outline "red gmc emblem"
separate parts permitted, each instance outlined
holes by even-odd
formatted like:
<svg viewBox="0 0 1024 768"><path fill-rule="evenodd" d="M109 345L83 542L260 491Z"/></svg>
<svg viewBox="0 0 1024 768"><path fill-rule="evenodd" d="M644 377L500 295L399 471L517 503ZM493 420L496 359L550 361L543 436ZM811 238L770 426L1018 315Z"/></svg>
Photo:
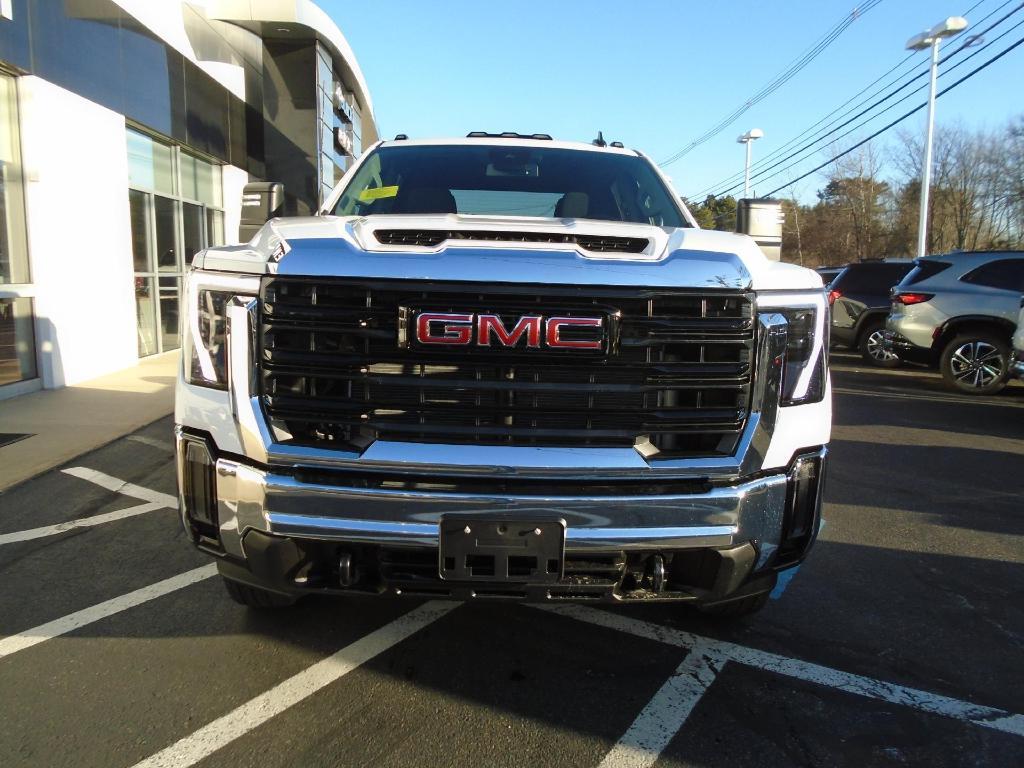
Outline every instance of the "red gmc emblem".
<svg viewBox="0 0 1024 768"><path fill-rule="evenodd" d="M505 347L542 348L566 350L604 350L606 331L604 317L578 317L523 315L508 325L496 314L458 313L416 311L403 314L405 337L413 336L417 344L429 346L470 346L494 348Z"/></svg>

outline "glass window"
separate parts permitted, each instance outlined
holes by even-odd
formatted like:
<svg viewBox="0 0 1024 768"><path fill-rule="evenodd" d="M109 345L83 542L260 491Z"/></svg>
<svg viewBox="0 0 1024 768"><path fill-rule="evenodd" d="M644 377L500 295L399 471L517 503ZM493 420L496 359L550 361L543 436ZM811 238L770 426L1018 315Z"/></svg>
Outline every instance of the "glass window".
<svg viewBox="0 0 1024 768"><path fill-rule="evenodd" d="M194 255L204 248L203 226L203 210L201 206L188 203L182 203L183 237L183 247L186 267L191 264Z"/></svg>
<svg viewBox="0 0 1024 768"><path fill-rule="evenodd" d="M29 279L24 204L24 193L20 155L15 78L0 75L0 283L28 283Z"/></svg>
<svg viewBox="0 0 1024 768"><path fill-rule="evenodd" d="M442 213L536 215L642 223L673 227L686 227L678 206L647 160L633 154L527 146L515 147L482 144L474 145L381 147L373 153L380 163L366 163L348 184L334 212L339 215ZM375 194L367 194L370 189L380 190Z"/></svg>
<svg viewBox="0 0 1024 768"><path fill-rule="evenodd" d="M943 271L952 265L948 262L935 261L930 259L919 259L914 262L914 267L904 278L899 285L903 286L907 286L915 284L931 278Z"/></svg>
<svg viewBox="0 0 1024 768"><path fill-rule="evenodd" d="M333 186L334 180L334 160L328 155L322 155L320 160L321 168L321 179L323 184L327 186Z"/></svg>
<svg viewBox="0 0 1024 768"><path fill-rule="evenodd" d="M987 263L977 268L960 279L964 282L1000 289L1024 292L1024 254L1018 259L1003 259Z"/></svg>
<svg viewBox="0 0 1024 768"><path fill-rule="evenodd" d="M161 350L166 351L180 348L179 323L180 291L180 278L160 276L159 281L159 298Z"/></svg>
<svg viewBox="0 0 1024 768"><path fill-rule="evenodd" d="M222 211L211 209L207 209L207 245L210 246L222 245L226 243L224 232L224 215Z"/></svg>
<svg viewBox="0 0 1024 768"><path fill-rule="evenodd" d="M353 108L352 113L352 129L356 144L354 148L356 156L361 153L362 145L361 141L362 129L362 125L361 116L357 108Z"/></svg>
<svg viewBox="0 0 1024 768"><path fill-rule="evenodd" d="M171 195L176 193L171 147L155 141L149 137L129 129L127 133L129 172L129 184L134 187L139 187Z"/></svg>
<svg viewBox="0 0 1024 768"><path fill-rule="evenodd" d="M158 271L169 271L176 272L180 271L179 266L176 238L176 205L175 201L156 195L154 202L157 266Z"/></svg>
<svg viewBox="0 0 1024 768"><path fill-rule="evenodd" d="M148 225L147 202L148 194L137 190L129 190L130 217L134 270L138 272L147 272L151 270L149 254L150 250L150 234Z"/></svg>
<svg viewBox="0 0 1024 768"><path fill-rule="evenodd" d="M224 214L220 207L222 199L222 169L175 146L163 145L135 132L129 131L129 153L135 152L135 167L147 172L154 167L168 168L172 177L163 187L180 190L180 194L168 195L154 193L152 186L128 190L135 278L139 355L145 356L180 348L180 322L181 294L184 270L198 252L211 244L224 244ZM148 151L166 152L166 162L159 166L138 160ZM142 186L156 176L139 172L129 180Z"/></svg>
<svg viewBox="0 0 1024 768"><path fill-rule="evenodd" d="M221 167L207 162L201 159L182 152L180 156L182 183L182 196L187 199L196 200L219 208L222 204L222 174Z"/></svg>
<svg viewBox="0 0 1024 768"><path fill-rule="evenodd" d="M859 263L848 266L834 281L833 287L848 293L874 294L888 296L889 289L898 284L914 265L910 263Z"/></svg>
<svg viewBox="0 0 1024 768"><path fill-rule="evenodd" d="M229 138L229 122L230 104L227 91L216 81L192 62L186 60L183 67L184 71L186 117L185 116L186 138L185 143L209 155L223 158L227 156L227 149Z"/></svg>
<svg viewBox="0 0 1024 768"><path fill-rule="evenodd" d="M333 83L333 74L331 65L325 57L323 49L318 44L317 51L318 83L319 87L326 91L330 91Z"/></svg>
<svg viewBox="0 0 1024 768"><path fill-rule="evenodd" d="M324 153L332 153L335 151L334 146L334 135L333 128L326 123L322 122L320 123L321 139L321 151Z"/></svg>
<svg viewBox="0 0 1024 768"><path fill-rule="evenodd" d="M154 291L154 277L135 276L135 287L137 311L138 349L139 356L146 356L156 354L158 350L156 335L156 311Z"/></svg>
<svg viewBox="0 0 1024 768"><path fill-rule="evenodd" d="M7 384L36 377L35 350L33 324L32 300L27 298L0 299L0 385Z"/></svg>

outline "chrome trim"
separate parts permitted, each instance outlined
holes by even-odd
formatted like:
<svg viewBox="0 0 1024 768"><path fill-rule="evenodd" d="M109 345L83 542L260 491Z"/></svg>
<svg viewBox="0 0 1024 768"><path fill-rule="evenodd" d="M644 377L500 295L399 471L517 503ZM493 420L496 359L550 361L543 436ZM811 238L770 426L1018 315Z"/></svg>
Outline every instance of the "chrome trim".
<svg viewBox="0 0 1024 768"><path fill-rule="evenodd" d="M274 442L260 407L258 396L254 395L257 389L256 343L258 299L251 299L243 304L236 298L228 307L228 326L229 386L231 394L232 417L237 427L240 441L247 456L263 464L268 461L269 448Z"/></svg>
<svg viewBox="0 0 1024 768"><path fill-rule="evenodd" d="M481 494L358 488L302 482L294 478L221 457L216 464L221 543L226 553L245 558L242 541L247 530L315 539L407 545L436 545L438 523L442 515L455 513L482 514L508 513L526 517L556 515L567 522L567 545L570 550L670 548L718 546L753 540L770 549L778 544L786 498L787 476L781 473L699 493L618 496Z"/></svg>
<svg viewBox="0 0 1024 768"><path fill-rule="evenodd" d="M510 247L508 243L461 245L449 243L434 252L418 252L405 248L388 251L386 257L380 252L363 250L355 244L354 235L352 240L342 237L290 238L291 251L277 264L276 274L283 276L356 278L365 280L380 279L417 279L439 281L479 282L485 284L527 282L552 285L584 285L597 287L678 288L718 291L726 290L751 291L752 277L742 257L734 253L679 247L678 236L669 238L664 255L656 261L647 256L632 260L616 253L615 258L596 259L574 250L560 250L552 246ZM450 221L449 229L465 217L438 215L438 222ZM429 217L416 216L416 227L424 228ZM649 237L648 227L643 232Z"/></svg>
<svg viewBox="0 0 1024 768"><path fill-rule="evenodd" d="M433 547L438 547L438 525L422 523L398 523L383 521L369 521L274 513L266 514L272 533L301 537ZM574 528L566 530L566 550L615 549L648 549L652 547L675 548L730 545L738 529L734 524L713 526L663 527L655 528Z"/></svg>
<svg viewBox="0 0 1024 768"><path fill-rule="evenodd" d="M706 478L732 480L760 471L773 434L781 395L782 369L778 362L785 349L787 324L784 316L774 311L758 312L750 412L733 456L657 460L645 458L636 448L534 447L530 446L482 446L463 444L423 443L377 440L361 452L286 445L275 441L272 428L263 413L256 391L256 337L258 301L251 301L244 306L229 307L230 338L246 338L248 343L229 345L233 414L246 455L259 463L292 467L305 466L420 475L546 477L599 479L643 476L680 479Z"/></svg>

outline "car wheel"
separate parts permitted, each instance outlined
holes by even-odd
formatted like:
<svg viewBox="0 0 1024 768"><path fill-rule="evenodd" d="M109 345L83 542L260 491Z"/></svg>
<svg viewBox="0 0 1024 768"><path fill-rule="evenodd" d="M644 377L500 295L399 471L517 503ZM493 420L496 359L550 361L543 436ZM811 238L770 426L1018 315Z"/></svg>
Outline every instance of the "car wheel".
<svg viewBox="0 0 1024 768"><path fill-rule="evenodd" d="M985 395L997 393L1005 387L1008 374L1009 349L1007 343L994 334L983 331L956 336L945 348L940 359L941 372L946 382L956 390L971 394Z"/></svg>
<svg viewBox="0 0 1024 768"><path fill-rule="evenodd" d="M251 608L264 609L284 608L295 604L295 598L280 594L222 577L226 589L231 599L240 604Z"/></svg>
<svg viewBox="0 0 1024 768"><path fill-rule="evenodd" d="M739 619L754 614L760 610L767 604L770 593L765 592L718 605L704 606L697 606L700 612L717 619L726 620Z"/></svg>
<svg viewBox="0 0 1024 768"><path fill-rule="evenodd" d="M884 324L880 322L872 322L861 332L858 343L858 348L863 359L874 366L886 368L895 368L901 364L899 357L894 353L885 349L884 344Z"/></svg>

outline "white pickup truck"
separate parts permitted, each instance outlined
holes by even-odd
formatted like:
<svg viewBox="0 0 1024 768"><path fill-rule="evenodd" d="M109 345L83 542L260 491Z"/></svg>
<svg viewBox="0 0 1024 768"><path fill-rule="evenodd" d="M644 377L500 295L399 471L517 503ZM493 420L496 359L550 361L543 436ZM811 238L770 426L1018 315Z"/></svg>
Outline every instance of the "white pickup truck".
<svg viewBox="0 0 1024 768"><path fill-rule="evenodd" d="M700 229L657 167L641 153L618 146L554 141L544 135L472 134L456 141L383 141L364 153L315 217L269 219L247 245L212 248L197 255L188 277L183 366L177 388L176 424L181 520L195 546L215 557L231 597L250 606L282 606L310 593L619 602L680 601L723 616L760 609L781 572L804 559L817 534L831 413L827 349L828 309L820 278L813 271L767 259L748 236Z"/></svg>

